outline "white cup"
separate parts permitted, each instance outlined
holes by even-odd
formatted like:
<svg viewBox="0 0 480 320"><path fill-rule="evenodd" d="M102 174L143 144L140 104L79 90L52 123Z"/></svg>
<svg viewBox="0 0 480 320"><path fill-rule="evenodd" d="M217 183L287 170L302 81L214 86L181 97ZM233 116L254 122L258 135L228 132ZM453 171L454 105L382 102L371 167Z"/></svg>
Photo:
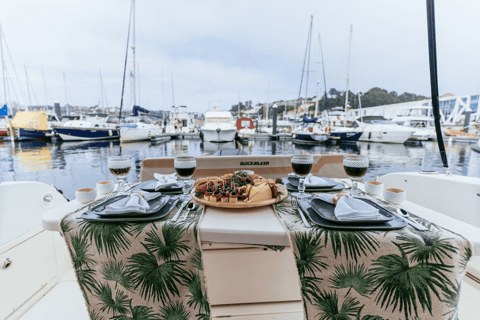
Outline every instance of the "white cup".
<svg viewBox="0 0 480 320"><path fill-rule="evenodd" d="M102 182L97 182L96 186L99 194L106 194L111 193L114 189L115 185L113 181L100 181Z"/></svg>
<svg viewBox="0 0 480 320"><path fill-rule="evenodd" d="M383 196L386 201L392 203L396 205L400 204L406 200L406 191L405 191L401 189L393 188L388 188L383 191Z"/></svg>
<svg viewBox="0 0 480 320"><path fill-rule="evenodd" d="M384 188L384 184L382 182L376 181L367 181L366 183L365 181L364 187L366 192L372 195L378 195L382 194Z"/></svg>
<svg viewBox="0 0 480 320"><path fill-rule="evenodd" d="M78 189L75 194L77 201L78 201L83 204L88 203L94 200L96 200L95 199L97 195L97 190L94 188L81 188L83 189Z"/></svg>

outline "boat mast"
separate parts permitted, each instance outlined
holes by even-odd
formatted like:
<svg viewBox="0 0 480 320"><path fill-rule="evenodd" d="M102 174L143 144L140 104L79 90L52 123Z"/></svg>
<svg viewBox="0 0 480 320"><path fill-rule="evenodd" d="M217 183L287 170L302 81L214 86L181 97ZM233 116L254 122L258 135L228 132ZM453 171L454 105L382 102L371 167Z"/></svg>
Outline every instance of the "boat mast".
<svg viewBox="0 0 480 320"><path fill-rule="evenodd" d="M309 31L307 38L307 44L304 59L303 67L300 85L297 103L296 102L295 109L295 117L294 121L298 120L297 119L298 108L299 108L301 96L301 92L303 80L305 69L305 63L306 63L309 46L309 45L311 42L311 38L313 22L313 14L311 17L311 21Z"/></svg>
<svg viewBox="0 0 480 320"><path fill-rule="evenodd" d="M27 70L25 64L24 66L26 78L27 90L29 101L30 106L32 105L30 93L29 89L30 89L28 78Z"/></svg>
<svg viewBox="0 0 480 320"><path fill-rule="evenodd" d="M135 52L135 0L132 0L133 10L133 23L132 30L133 44L131 48L132 48L133 54L133 95L134 107L136 104L136 86L135 81L136 71Z"/></svg>
<svg viewBox="0 0 480 320"><path fill-rule="evenodd" d="M66 83L66 79L65 72L63 72L64 87L65 95L65 102L66 110L66 114L69 115L68 105L67 90Z"/></svg>
<svg viewBox="0 0 480 320"><path fill-rule="evenodd" d="M127 36L127 42L125 58L124 67L124 71L122 85L122 91L120 105L119 111L118 124L120 124L122 115L123 101L125 85L125 80L127 67L128 55L128 51L130 34L130 30L131 22L132 18L133 0L132 1L132 5L129 20L129 24Z"/></svg>
<svg viewBox="0 0 480 320"><path fill-rule="evenodd" d="M1 27L1 23L0 26L0 52L2 63L3 84L5 103L6 106L7 104L7 95L6 84L5 69L5 65L3 53L3 35Z"/></svg>
<svg viewBox="0 0 480 320"><path fill-rule="evenodd" d="M326 80L324 64L323 53L321 42L321 38L319 33L319 42L321 58L322 63L323 75L324 84L325 94L324 92L325 100L325 109L328 110L328 104L327 91Z"/></svg>
<svg viewBox="0 0 480 320"><path fill-rule="evenodd" d="M48 106L47 93L46 85L46 82L44 74L44 70L42 68L42 74L44 86L45 102L45 108L49 107Z"/></svg>
<svg viewBox="0 0 480 320"><path fill-rule="evenodd" d="M320 83L318 75L319 73L319 68L320 60L317 61L316 76L316 96L315 107L314 118L316 118L317 117L319 100L319 83ZM318 35L318 49L320 55L320 32Z"/></svg>
<svg viewBox="0 0 480 320"><path fill-rule="evenodd" d="M165 113L165 95L164 84L163 69L162 72L162 91L163 105L162 110L163 118L164 122L166 118Z"/></svg>
<svg viewBox="0 0 480 320"><path fill-rule="evenodd" d="M348 54L347 73L346 89L345 104L345 110L344 127L346 126L347 118L348 101L349 85L349 78L350 64L351 44L352 37L353 27L354 26L350 25L350 29L349 46Z"/></svg>

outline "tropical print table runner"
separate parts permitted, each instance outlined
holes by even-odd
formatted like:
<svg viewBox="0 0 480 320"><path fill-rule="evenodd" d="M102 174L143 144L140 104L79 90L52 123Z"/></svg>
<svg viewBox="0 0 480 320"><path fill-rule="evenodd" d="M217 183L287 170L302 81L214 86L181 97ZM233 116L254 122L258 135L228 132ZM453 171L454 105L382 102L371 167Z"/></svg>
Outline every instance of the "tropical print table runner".
<svg viewBox="0 0 480 320"><path fill-rule="evenodd" d="M167 320L210 319L210 310L205 287L200 247L197 226L204 209L201 205L195 210L190 212L189 218L185 221L169 222L181 203L166 217L158 221L145 223L103 222L92 222L77 218L87 209L79 210L69 215L61 221L61 230L68 246L79 285L84 297L88 312L91 320L153 320L158 319ZM94 202L87 207L96 206Z"/></svg>
<svg viewBox="0 0 480 320"><path fill-rule="evenodd" d="M410 226L398 230L384 231L346 231L327 229L314 225L312 229L305 227L297 211L292 209L289 197L283 201L274 205L276 212L288 230L296 260L307 319L334 320L332 319L352 320L443 319L453 320L458 318L458 304L460 291L467 264L472 255L472 244L463 237L423 219L416 217L415 220L427 227L428 231L418 231ZM388 203L382 202L381 205L388 207ZM369 198L380 203L379 199Z"/></svg>
<svg viewBox="0 0 480 320"><path fill-rule="evenodd" d="M305 318L309 320L350 319L354 320L411 319L457 319L460 288L472 250L470 242L459 235L419 218L418 222L430 229L422 233L410 227L389 231L345 231L326 229L317 226L306 228L297 212L291 208L289 197L273 207L288 232L296 261L304 303ZM186 221L170 222L177 209L161 220L147 223L113 223L89 222L78 218L85 209L70 214L61 221L61 229L67 243L79 284L92 320L126 320L143 319L182 320L186 319L205 320L210 319L210 311L203 271L201 247L198 235L198 224L205 207L199 205Z"/></svg>

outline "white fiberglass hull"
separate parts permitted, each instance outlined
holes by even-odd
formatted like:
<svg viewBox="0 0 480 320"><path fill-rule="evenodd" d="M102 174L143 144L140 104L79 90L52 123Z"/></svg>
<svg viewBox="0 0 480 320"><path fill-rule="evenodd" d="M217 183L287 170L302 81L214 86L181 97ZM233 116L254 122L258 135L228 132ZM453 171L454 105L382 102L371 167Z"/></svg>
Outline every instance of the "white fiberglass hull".
<svg viewBox="0 0 480 320"><path fill-rule="evenodd" d="M363 133L359 139L359 141L370 142L392 143L396 143L401 144L408 140L412 135L413 131L399 130L397 131L379 128L370 128L368 126L364 128Z"/></svg>
<svg viewBox="0 0 480 320"><path fill-rule="evenodd" d="M152 136L156 136L162 134L162 129L160 128L145 128L135 127L137 128L131 127L121 127L120 130L120 141L123 142L141 141L145 140L149 140Z"/></svg>
<svg viewBox="0 0 480 320"><path fill-rule="evenodd" d="M236 129L219 129L221 130L213 129L202 129L204 142L205 141L210 142L224 142L235 141Z"/></svg>

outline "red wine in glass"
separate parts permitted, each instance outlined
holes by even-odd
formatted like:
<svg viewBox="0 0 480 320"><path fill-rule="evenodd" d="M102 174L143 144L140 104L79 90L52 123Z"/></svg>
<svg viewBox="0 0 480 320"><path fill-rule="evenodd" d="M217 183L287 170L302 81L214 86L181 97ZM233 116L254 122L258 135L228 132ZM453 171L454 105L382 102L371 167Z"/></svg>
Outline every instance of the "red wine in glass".
<svg viewBox="0 0 480 320"><path fill-rule="evenodd" d="M194 174L196 167L192 167L188 168L175 168L176 171L179 177L184 178L189 178Z"/></svg>
<svg viewBox="0 0 480 320"><path fill-rule="evenodd" d="M314 163L296 163L292 161L291 165L293 170L297 175L304 176L309 174L312 168L313 164Z"/></svg>
<svg viewBox="0 0 480 320"><path fill-rule="evenodd" d="M367 173L368 167L356 167L348 166L344 165L344 169L346 173L349 177L356 178L362 178Z"/></svg>

